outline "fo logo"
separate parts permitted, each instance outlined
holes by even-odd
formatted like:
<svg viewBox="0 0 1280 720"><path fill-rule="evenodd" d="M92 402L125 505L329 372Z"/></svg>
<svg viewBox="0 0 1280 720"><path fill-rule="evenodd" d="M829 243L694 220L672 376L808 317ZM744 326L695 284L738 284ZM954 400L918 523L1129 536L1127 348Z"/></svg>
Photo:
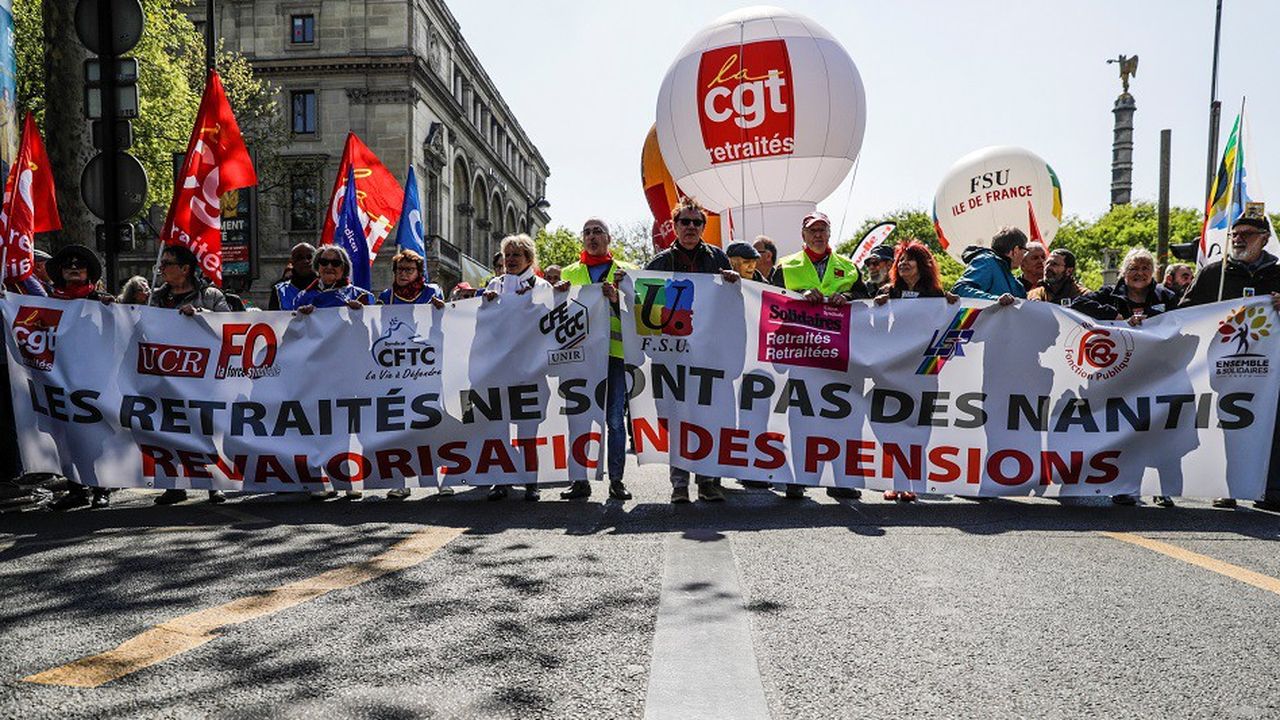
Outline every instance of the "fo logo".
<svg viewBox="0 0 1280 720"><path fill-rule="evenodd" d="M687 279L641 279L636 282L636 293L635 304L639 309L635 316L637 334L644 336L663 335L681 337L689 336L693 330L692 318L693 314L694 287L692 281Z"/></svg>
<svg viewBox="0 0 1280 720"><path fill-rule="evenodd" d="M915 373L921 375L937 375L948 361L957 357L964 357L963 346L971 341L974 333L973 326L983 310L978 308L965 308L958 311L949 325L945 328L934 331L930 344L923 353L924 359Z"/></svg>
<svg viewBox="0 0 1280 720"><path fill-rule="evenodd" d="M1264 305L1254 305L1233 310L1220 324L1216 336L1220 341L1211 345L1220 352L1234 350L1215 359L1215 374L1219 376L1256 376L1268 374L1270 358L1265 354L1257 352L1259 346L1271 333L1272 327L1269 317L1269 309Z"/></svg>
<svg viewBox="0 0 1280 720"><path fill-rule="evenodd" d="M52 370L54 360L56 332L63 310L33 307L23 307L17 312L13 325L14 338L19 348L23 363L29 367L44 371Z"/></svg>
<svg viewBox="0 0 1280 720"><path fill-rule="evenodd" d="M1134 349L1133 339L1128 331L1117 328L1106 328L1085 324L1075 328L1067 338L1065 355L1068 366L1079 376L1090 381L1110 379L1124 371L1130 364Z"/></svg>
<svg viewBox="0 0 1280 720"><path fill-rule="evenodd" d="M794 149L795 119L791 68L785 40L773 39L709 50L700 58L697 87L700 124L704 143L713 164L745 160L756 157L791 154Z"/></svg>
<svg viewBox="0 0 1280 720"><path fill-rule="evenodd" d="M248 378L252 379L280 375L280 370L274 363L278 350L277 337L270 325L262 323L225 323L222 328L222 343L214 377L218 379L237 378Z"/></svg>
<svg viewBox="0 0 1280 720"><path fill-rule="evenodd" d="M541 318L539 322L539 330L545 336L551 336L558 347L548 351L548 362L552 365L586 360L582 345L586 338L589 330L587 307L575 300L567 300L556 307Z"/></svg>

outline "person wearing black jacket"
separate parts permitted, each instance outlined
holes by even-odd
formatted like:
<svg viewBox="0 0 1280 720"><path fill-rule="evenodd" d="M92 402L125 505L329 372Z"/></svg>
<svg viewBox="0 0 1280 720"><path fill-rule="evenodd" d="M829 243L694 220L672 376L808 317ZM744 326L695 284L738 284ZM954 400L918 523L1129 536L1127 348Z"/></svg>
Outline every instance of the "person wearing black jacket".
<svg viewBox="0 0 1280 720"><path fill-rule="evenodd" d="M706 221L706 212L698 203L690 198L685 198L675 209L672 216L677 238L671 246L654 256L646 266L645 270L708 274L720 273L726 282L737 282L740 276L732 270L728 257L720 248L709 245L703 241L702 234ZM689 502L689 471L671 466L670 477L672 484L671 503L676 504ZM698 474L695 479L698 487L698 499L707 502L719 502L725 499L719 485L720 478Z"/></svg>
<svg viewBox="0 0 1280 720"><path fill-rule="evenodd" d="M1154 282L1155 262L1150 252L1143 247L1135 247L1126 254L1121 269L1121 278L1114 286L1107 286L1079 297L1070 305L1072 309L1099 320L1129 320L1131 325L1141 324L1141 318L1153 316L1175 308L1176 296L1170 291Z"/></svg>
<svg viewBox="0 0 1280 720"><path fill-rule="evenodd" d="M1220 260L1206 265L1196 276L1182 298L1179 308L1216 302L1221 300L1270 294L1273 308L1280 312L1280 263L1276 257L1264 250L1270 235L1270 226L1262 202L1250 202L1233 225L1230 235L1229 255L1225 261ZM1273 434L1266 488L1263 500L1256 502L1255 508L1272 511L1280 511L1280 422L1277 422ZM1233 498L1217 498L1213 503L1215 507L1232 508L1238 504Z"/></svg>

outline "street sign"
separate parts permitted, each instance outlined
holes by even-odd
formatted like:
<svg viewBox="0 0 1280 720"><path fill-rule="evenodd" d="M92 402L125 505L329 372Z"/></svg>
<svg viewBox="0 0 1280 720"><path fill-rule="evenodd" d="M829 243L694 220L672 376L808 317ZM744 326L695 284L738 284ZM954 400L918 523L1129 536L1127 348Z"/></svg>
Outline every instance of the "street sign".
<svg viewBox="0 0 1280 720"><path fill-rule="evenodd" d="M109 126L113 129L116 148L120 150L130 149L133 143L133 136L131 122L127 119L118 119L111 122ZM92 144L95 149L102 150L104 145L103 131L107 121L101 120L95 120L91 123L92 137Z"/></svg>
<svg viewBox="0 0 1280 720"><path fill-rule="evenodd" d="M116 118L136 118L139 114L138 90L136 85L119 85L115 87L116 105ZM88 120L103 120L102 97L103 88L85 86L85 115Z"/></svg>
<svg viewBox="0 0 1280 720"><path fill-rule="evenodd" d="M136 84L139 76L139 64L137 59L132 57L116 58L113 64L115 70L113 74L114 82L118 84ZM103 60L98 58L91 58L84 61L85 83L92 86L99 86L103 81L102 68Z"/></svg>
<svg viewBox="0 0 1280 720"><path fill-rule="evenodd" d="M136 249L136 244L134 228L131 223L118 223L113 234L116 242L115 251L132 251ZM98 223L95 227L95 235L97 250L105 252L108 248L108 225Z"/></svg>
<svg viewBox="0 0 1280 720"><path fill-rule="evenodd" d="M74 18L76 33L82 44L92 52L101 55L120 55L126 53L136 45L141 37L143 29L143 9L139 0L105 0L110 14L112 34L109 47L104 47L99 41L99 10L100 0L79 0L76 6Z"/></svg>
<svg viewBox="0 0 1280 720"><path fill-rule="evenodd" d="M138 214L145 206L148 184L145 168L136 158L124 152L116 152L116 178L104 178L106 159L103 153L96 154L86 166L81 177L82 198L92 213L98 217L105 219L108 187L115 191L118 217L127 218Z"/></svg>

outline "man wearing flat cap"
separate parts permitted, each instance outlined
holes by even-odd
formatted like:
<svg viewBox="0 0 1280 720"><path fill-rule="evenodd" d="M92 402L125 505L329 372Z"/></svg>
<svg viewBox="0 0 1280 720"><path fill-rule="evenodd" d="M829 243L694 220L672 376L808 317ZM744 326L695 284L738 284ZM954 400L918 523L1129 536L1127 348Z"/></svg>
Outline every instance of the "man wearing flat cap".
<svg viewBox="0 0 1280 720"><path fill-rule="evenodd" d="M1232 225L1226 257L1205 266L1192 282L1178 306L1183 307L1212 303L1221 300L1270 294L1272 307L1280 311L1280 259L1264 250L1271 233L1263 202L1250 202ZM1280 511L1280 422L1273 437L1266 493L1263 500L1254 505L1260 509ZM1214 507L1235 507L1237 502L1229 497L1214 500Z"/></svg>
<svg viewBox="0 0 1280 720"><path fill-rule="evenodd" d="M830 243L830 219L824 214L816 211L804 217L801 228L803 248L798 252L780 259L773 274L772 282L776 286L801 293L810 303L838 306L847 305L851 300L868 298L868 293L858 269L852 260L833 252ZM855 499L862 495L857 488L829 487L826 491L830 497ZM804 485L787 484L785 496L790 499L803 499L805 495Z"/></svg>
<svg viewBox="0 0 1280 720"><path fill-rule="evenodd" d="M724 250L734 271L744 278L759 282L768 282L757 268L761 258L761 254L754 246L743 241L736 241L729 244Z"/></svg>
<svg viewBox="0 0 1280 720"><path fill-rule="evenodd" d="M894 248L890 246L881 244L874 247L864 260L864 281L869 293L873 294L889 282L890 272L894 258Z"/></svg>

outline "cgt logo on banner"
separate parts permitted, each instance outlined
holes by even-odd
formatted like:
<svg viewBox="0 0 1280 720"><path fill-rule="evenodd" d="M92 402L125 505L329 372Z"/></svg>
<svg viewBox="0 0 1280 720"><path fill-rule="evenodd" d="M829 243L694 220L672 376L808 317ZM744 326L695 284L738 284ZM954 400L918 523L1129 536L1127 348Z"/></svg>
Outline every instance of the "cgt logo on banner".
<svg viewBox="0 0 1280 720"><path fill-rule="evenodd" d="M55 357L56 331L62 316L62 310L36 307L23 307L16 314L12 329L20 351L23 364L31 368L46 371L52 370Z"/></svg>
<svg viewBox="0 0 1280 720"><path fill-rule="evenodd" d="M586 340L589 329L588 308L576 300L566 300L546 314L539 320L539 330L543 336L551 335L558 347L548 351L548 365L555 365L573 362L581 362L585 360L585 353L581 345Z"/></svg>
<svg viewBox="0 0 1280 720"><path fill-rule="evenodd" d="M222 343L214 377L218 379L239 378L253 379L278 376L281 370L275 365L278 348L278 342L274 331L270 325L263 323L225 323L222 328ZM257 355L261 343L261 357Z"/></svg>
<svg viewBox="0 0 1280 720"><path fill-rule="evenodd" d="M1236 352L1218 355L1215 361L1215 375L1220 376L1250 376L1267 375L1269 371L1269 357L1256 351L1271 334L1271 326L1268 309L1258 306L1237 308L1221 321L1217 330L1218 342L1210 345L1220 353L1233 347Z"/></svg>
<svg viewBox="0 0 1280 720"><path fill-rule="evenodd" d="M207 369L207 364L211 353L208 348L143 342L139 342L136 361L136 370L138 374L171 377L204 378Z"/></svg>
<svg viewBox="0 0 1280 720"><path fill-rule="evenodd" d="M851 306L847 305L840 307L817 305L806 300L763 291L758 333L758 360L777 364L847 371L849 362Z"/></svg>
<svg viewBox="0 0 1280 720"><path fill-rule="evenodd" d="M1104 328L1088 323L1083 323L1074 329L1068 336L1064 349L1065 359L1071 370L1084 379L1092 381L1105 380L1115 377L1129 367L1134 351L1133 337L1129 332L1120 328Z"/></svg>
<svg viewBox="0 0 1280 720"><path fill-rule="evenodd" d="M980 308L963 308L956 313L951 322L946 328L934 331L929 345L923 353L925 358L916 371L916 375L938 375L946 363L954 357L964 357L963 346L971 340L974 332L972 328L982 311Z"/></svg>
<svg viewBox="0 0 1280 720"><path fill-rule="evenodd" d="M415 326L397 317L393 317L389 320L386 331L371 344L370 353L372 358L386 373L372 373L365 379L386 378L417 379L423 377L438 375L440 371L436 366L437 349L420 336Z"/></svg>
<svg viewBox="0 0 1280 720"><path fill-rule="evenodd" d="M688 337L693 331L694 284L689 279L638 279L635 284L635 328L641 339L641 348L645 351L665 351L685 353L689 351Z"/></svg>
<svg viewBox="0 0 1280 720"><path fill-rule="evenodd" d="M704 144L713 165L762 157L792 154L795 142L795 119L791 65L785 40L771 39L720 48L704 52L700 59L697 86L701 130Z"/></svg>

